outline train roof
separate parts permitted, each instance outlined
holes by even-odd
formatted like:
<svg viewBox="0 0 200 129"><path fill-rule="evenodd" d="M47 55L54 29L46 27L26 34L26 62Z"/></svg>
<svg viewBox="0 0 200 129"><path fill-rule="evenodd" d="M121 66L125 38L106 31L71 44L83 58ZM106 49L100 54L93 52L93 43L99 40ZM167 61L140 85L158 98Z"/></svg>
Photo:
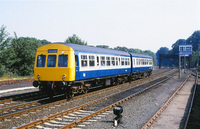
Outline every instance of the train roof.
<svg viewBox="0 0 200 129"><path fill-rule="evenodd" d="M153 58L151 56L142 54L134 53L130 52L133 57L140 57L149 58Z"/></svg>
<svg viewBox="0 0 200 129"><path fill-rule="evenodd" d="M86 52L97 53L108 54L121 55L130 56L130 54L128 52L115 50L111 49L100 48L91 46L80 45L71 43L66 43L61 42L57 43L52 43L55 44L62 44L70 47L75 51ZM152 58L152 57L147 55L134 53L131 53L133 57L139 57Z"/></svg>

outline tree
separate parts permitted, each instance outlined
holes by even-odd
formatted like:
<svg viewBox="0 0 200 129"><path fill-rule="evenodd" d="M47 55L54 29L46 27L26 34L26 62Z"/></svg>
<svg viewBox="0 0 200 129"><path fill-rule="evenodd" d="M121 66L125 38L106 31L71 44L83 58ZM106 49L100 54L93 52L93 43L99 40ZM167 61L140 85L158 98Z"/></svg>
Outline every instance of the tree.
<svg viewBox="0 0 200 129"><path fill-rule="evenodd" d="M144 53L145 54L151 56L153 59L154 66L155 64L156 66L157 60L155 53L149 50L145 50Z"/></svg>
<svg viewBox="0 0 200 129"><path fill-rule="evenodd" d="M41 42L38 40L34 38L27 37L23 37L17 38L13 38L11 43L7 50L3 52L3 59L8 59L1 62L7 67L10 72L15 73L19 75L25 76L33 74L34 62L36 50L40 45L41 47Z"/></svg>
<svg viewBox="0 0 200 129"><path fill-rule="evenodd" d="M44 39L39 41L42 43L40 44L45 45L50 43L52 43Z"/></svg>
<svg viewBox="0 0 200 129"><path fill-rule="evenodd" d="M196 31L186 40L187 45L188 44L192 44L193 46L193 51L198 51L198 46L200 49L200 30Z"/></svg>
<svg viewBox="0 0 200 129"><path fill-rule="evenodd" d="M6 30L6 26L2 25L0 31L0 53L4 50L5 50L8 45L9 41L10 43L11 37L10 39L9 34Z"/></svg>
<svg viewBox="0 0 200 129"><path fill-rule="evenodd" d="M179 54L179 45L183 45L186 44L186 40L184 39L180 39L176 41L177 42L172 45L172 50L173 54Z"/></svg>
<svg viewBox="0 0 200 129"><path fill-rule="evenodd" d="M143 51L139 49L134 49L132 48L127 51L140 54L144 54L144 52Z"/></svg>
<svg viewBox="0 0 200 129"><path fill-rule="evenodd" d="M5 64L1 63L5 60L9 60L7 58L3 58L3 53L6 51L10 41L11 41L11 37L10 39L9 34L6 30L6 26L2 25L0 29L0 63L1 61L0 66L0 77L2 77L5 73L6 75L7 70Z"/></svg>
<svg viewBox="0 0 200 129"><path fill-rule="evenodd" d="M64 41L67 43L72 43L82 45L87 45L87 42L86 42L82 40L77 36L75 35L77 34L72 34L74 35L69 37Z"/></svg>
<svg viewBox="0 0 200 129"><path fill-rule="evenodd" d="M124 47L122 47L118 46L113 49L115 50L123 51L127 52L128 50L128 48Z"/></svg>
<svg viewBox="0 0 200 129"><path fill-rule="evenodd" d="M159 61L159 54L169 54L169 49L166 47L161 47L156 53L157 60ZM162 64L165 66L169 66L169 59L166 59L162 61Z"/></svg>
<svg viewBox="0 0 200 129"><path fill-rule="evenodd" d="M105 45L97 45L96 47L108 49L110 49L109 46Z"/></svg>

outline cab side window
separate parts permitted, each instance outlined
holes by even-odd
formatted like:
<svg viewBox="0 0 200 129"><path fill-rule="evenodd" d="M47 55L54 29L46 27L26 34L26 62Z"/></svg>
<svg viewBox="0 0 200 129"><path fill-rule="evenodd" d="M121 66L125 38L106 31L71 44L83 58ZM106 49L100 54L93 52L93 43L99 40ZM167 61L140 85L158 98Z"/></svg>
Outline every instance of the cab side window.
<svg viewBox="0 0 200 129"><path fill-rule="evenodd" d="M78 66L78 57L79 56L75 55L75 66Z"/></svg>

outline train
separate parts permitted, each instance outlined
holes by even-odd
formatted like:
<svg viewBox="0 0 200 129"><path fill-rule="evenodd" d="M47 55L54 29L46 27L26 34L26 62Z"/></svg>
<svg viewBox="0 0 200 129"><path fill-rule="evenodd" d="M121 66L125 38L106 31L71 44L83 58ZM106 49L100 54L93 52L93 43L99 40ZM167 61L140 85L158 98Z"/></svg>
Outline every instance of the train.
<svg viewBox="0 0 200 129"><path fill-rule="evenodd" d="M36 54L34 68L34 77L33 86L37 87L52 97L55 93L64 93L67 98L71 98L76 94L87 93L88 91L96 86L108 86L121 84L130 81L140 78L150 76L152 72L153 66L153 61L152 57L147 55L128 52L115 50L82 45L75 44L71 43L65 43L59 42L57 43L53 43L47 44L42 46L37 49Z"/></svg>

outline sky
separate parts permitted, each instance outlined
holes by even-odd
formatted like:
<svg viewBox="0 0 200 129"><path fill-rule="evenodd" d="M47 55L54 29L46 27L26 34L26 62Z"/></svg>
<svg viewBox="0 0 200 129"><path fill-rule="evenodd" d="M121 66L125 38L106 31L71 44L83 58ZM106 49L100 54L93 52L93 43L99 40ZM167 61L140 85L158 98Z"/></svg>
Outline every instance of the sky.
<svg viewBox="0 0 200 129"><path fill-rule="evenodd" d="M106 45L112 48L119 46L130 48L137 48L143 50L149 50L156 52L162 47L168 47L170 50L172 45L179 39L187 39L195 31L200 29L200 0L0 0L0 26L4 25L11 36L14 36L14 32L16 32L18 37L34 37L41 40L45 39L51 42L63 42L70 36L75 34L90 45L96 46L97 45Z"/></svg>

